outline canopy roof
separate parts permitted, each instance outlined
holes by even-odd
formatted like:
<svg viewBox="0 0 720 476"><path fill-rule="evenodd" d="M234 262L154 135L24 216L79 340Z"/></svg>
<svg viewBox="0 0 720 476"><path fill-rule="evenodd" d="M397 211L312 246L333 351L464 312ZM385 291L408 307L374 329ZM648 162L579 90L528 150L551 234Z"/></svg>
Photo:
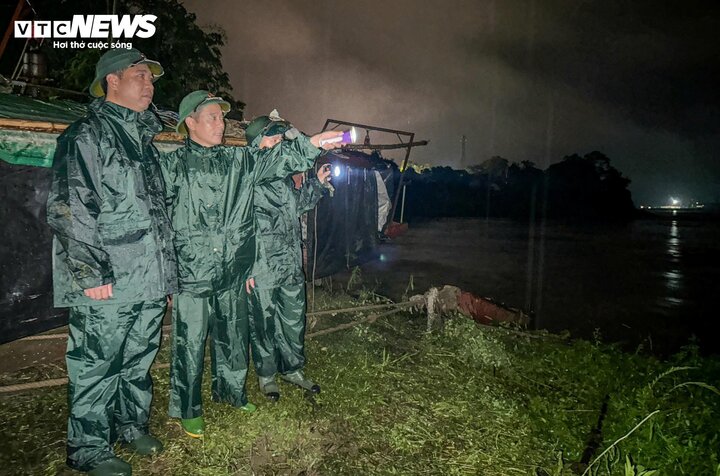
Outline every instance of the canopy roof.
<svg viewBox="0 0 720 476"><path fill-rule="evenodd" d="M57 99L43 100L0 92L0 159L12 164L51 167L57 137L69 124L84 116L88 105L72 101ZM164 126L164 131L156 135L154 141L160 150L169 151L175 149L184 141L183 137L174 131L177 118L173 111L158 111ZM237 121L230 120L226 132L226 145L245 145L244 132Z"/></svg>

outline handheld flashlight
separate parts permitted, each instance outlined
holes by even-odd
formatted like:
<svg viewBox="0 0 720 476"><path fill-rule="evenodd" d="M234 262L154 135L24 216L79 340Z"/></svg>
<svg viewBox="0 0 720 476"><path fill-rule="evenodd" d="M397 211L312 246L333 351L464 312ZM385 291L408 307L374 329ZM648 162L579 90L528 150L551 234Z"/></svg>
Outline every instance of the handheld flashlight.
<svg viewBox="0 0 720 476"><path fill-rule="evenodd" d="M319 144L321 146L325 144L341 142L342 143L354 143L357 139L357 133L354 127L351 127L351 129L344 132L342 136L340 136L328 139L321 140Z"/></svg>

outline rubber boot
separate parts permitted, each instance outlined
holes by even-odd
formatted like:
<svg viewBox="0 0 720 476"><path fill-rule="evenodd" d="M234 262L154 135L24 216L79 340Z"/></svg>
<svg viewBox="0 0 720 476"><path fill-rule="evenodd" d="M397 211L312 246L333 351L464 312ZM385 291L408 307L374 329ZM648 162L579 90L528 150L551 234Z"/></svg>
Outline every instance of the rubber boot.
<svg viewBox="0 0 720 476"><path fill-rule="evenodd" d="M203 438L205 426L203 416L198 417L189 419L181 419L180 425L184 432L189 436L193 438Z"/></svg>
<svg viewBox="0 0 720 476"><path fill-rule="evenodd" d="M160 453L163 449L162 443L157 439L151 435L145 434L127 443L128 448L137 454L142 455L151 455Z"/></svg>
<svg viewBox="0 0 720 476"><path fill-rule="evenodd" d="M302 372L298 370L287 374L281 375L281 379L293 384L310 392L315 394L319 394L321 390L320 386L309 380L305 378Z"/></svg>
<svg viewBox="0 0 720 476"><path fill-rule="evenodd" d="M258 377L259 386L260 390L265 396L269 400L273 402L277 402L280 398L280 394L279 389L275 380L275 375L268 377Z"/></svg>
<svg viewBox="0 0 720 476"><path fill-rule="evenodd" d="M113 457L101 463L87 473L91 476L131 476L132 470L131 465L121 459L116 457Z"/></svg>

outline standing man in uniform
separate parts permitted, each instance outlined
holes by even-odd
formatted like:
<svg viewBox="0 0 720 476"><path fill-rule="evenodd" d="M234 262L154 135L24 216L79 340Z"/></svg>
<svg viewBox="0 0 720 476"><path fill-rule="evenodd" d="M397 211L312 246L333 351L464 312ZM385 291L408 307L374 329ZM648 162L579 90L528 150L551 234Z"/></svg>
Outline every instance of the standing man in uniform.
<svg viewBox="0 0 720 476"><path fill-rule="evenodd" d="M314 393L320 393L320 386L305 377L302 370L305 364L304 343L306 315L305 277L302 267L300 216L314 208L329 188L330 171L328 165L318 169L317 178L308 179L300 190L296 190L292 179L288 177L259 184L255 187L254 207L257 233L257 254L252 274L255 286L250 299L251 305L250 336L253 360L261 391L271 401L279 400L280 394L276 379L278 372L281 379ZM259 141L259 147L265 154L258 160L263 161L272 154L274 148L282 146L284 133L293 126L279 119L271 120L271 116L259 116L249 124L245 134L248 142Z"/></svg>
<svg viewBox="0 0 720 476"><path fill-rule="evenodd" d="M153 137L162 127L156 116L147 110L153 98L153 82L163 74L162 65L148 59L136 49L112 49L100 57L90 92L97 99L90 104L88 114L74 123L59 137L53 165L54 176L47 207L47 220L54 232L53 257L54 300L57 307L70 307L67 353L69 415L68 422L67 463L71 468L95 475L131 475L131 465L114 455L112 445L118 440L140 455L158 454L163 448L160 441L148 434L148 421L152 399L152 381L149 371L160 344L162 319L166 310L167 296L176 291L177 277L171 225L164 201L164 185Z"/></svg>
<svg viewBox="0 0 720 476"><path fill-rule="evenodd" d="M205 430L201 394L205 343L209 332L211 339L212 397L214 401L225 402L246 411L255 411L255 406L248 402L245 390L248 360L248 299L245 286L255 255L255 233L253 221L253 190L257 183L281 178L310 168L321 152L320 140L339 136L339 132L327 132L309 138L297 132L296 138L276 148L261 161L256 160L259 150L256 143L249 143L247 147L223 147L224 117L231 104L201 89L188 94L180 103L177 131L188 136L185 145L164 157L162 163L167 189L167 198L175 234L180 289L173 302L173 325L171 349L171 386L169 412L171 417L179 418L183 430L191 437L203 437ZM327 144L324 149L336 148L339 144Z"/></svg>

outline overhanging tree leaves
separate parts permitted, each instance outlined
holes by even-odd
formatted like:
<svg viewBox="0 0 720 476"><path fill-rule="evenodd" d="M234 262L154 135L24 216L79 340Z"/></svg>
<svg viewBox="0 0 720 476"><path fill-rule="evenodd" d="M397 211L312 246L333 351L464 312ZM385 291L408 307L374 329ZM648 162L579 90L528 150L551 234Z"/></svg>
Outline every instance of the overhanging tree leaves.
<svg viewBox="0 0 720 476"><path fill-rule="evenodd" d="M184 95L195 89L206 89L232 102L234 110L241 114L244 104L233 97L228 74L223 70L221 48L226 40L225 33L220 27L212 26L205 31L196 24L196 16L186 10L184 6L176 0L118 0L116 4L116 15L152 14L157 16L155 23L156 33L149 39L119 40L125 42L130 42L148 56L161 62L166 74L156 83L155 103L174 110ZM51 73L59 86L71 90L86 91L94 76L94 69L101 52L93 49L75 50L52 48L52 42L46 41L43 46L49 60ZM59 1L34 1L38 15L45 19L69 19L72 14L108 14L111 10L110 2L96 2L92 5L78 0L63 0Z"/></svg>

